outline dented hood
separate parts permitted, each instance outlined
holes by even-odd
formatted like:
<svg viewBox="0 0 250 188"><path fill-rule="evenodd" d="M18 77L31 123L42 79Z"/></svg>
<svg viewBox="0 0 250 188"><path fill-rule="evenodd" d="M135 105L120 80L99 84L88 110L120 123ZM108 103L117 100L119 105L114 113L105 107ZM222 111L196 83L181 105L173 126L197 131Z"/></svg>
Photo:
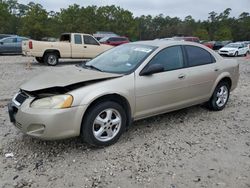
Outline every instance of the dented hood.
<svg viewBox="0 0 250 188"><path fill-rule="evenodd" d="M120 74L116 74L108 73L92 70L86 69L81 67L73 66L67 66L69 67L58 68L55 70L49 72L43 73L31 79L19 87L23 90L28 91L44 90L42 89L44 89L56 87L65 87L73 84L82 83L90 81L94 81L106 79L111 78L120 77L121 75Z"/></svg>

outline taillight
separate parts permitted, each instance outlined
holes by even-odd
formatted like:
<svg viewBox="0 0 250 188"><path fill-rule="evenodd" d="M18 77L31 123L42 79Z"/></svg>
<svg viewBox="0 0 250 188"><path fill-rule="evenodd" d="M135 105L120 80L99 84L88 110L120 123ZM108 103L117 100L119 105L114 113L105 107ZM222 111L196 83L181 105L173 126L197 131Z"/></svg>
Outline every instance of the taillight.
<svg viewBox="0 0 250 188"><path fill-rule="evenodd" d="M32 41L29 41L29 49L33 49L33 45Z"/></svg>

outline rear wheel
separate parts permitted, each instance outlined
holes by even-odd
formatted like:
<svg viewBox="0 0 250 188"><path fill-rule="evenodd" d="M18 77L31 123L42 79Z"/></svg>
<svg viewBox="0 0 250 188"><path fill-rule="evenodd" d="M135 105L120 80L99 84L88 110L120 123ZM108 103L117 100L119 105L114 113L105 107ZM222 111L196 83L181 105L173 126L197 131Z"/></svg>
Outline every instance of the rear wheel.
<svg viewBox="0 0 250 188"><path fill-rule="evenodd" d="M44 63L43 58L41 57L35 57L36 61L40 63Z"/></svg>
<svg viewBox="0 0 250 188"><path fill-rule="evenodd" d="M48 64L46 65L53 66L54 66L58 64L58 54L53 52L51 53L46 53L44 56L44 62Z"/></svg>
<svg viewBox="0 0 250 188"><path fill-rule="evenodd" d="M228 83L229 82L221 81L216 87L212 96L208 102L208 107L210 110L217 111L224 109L224 108L228 101L230 93L230 87Z"/></svg>
<svg viewBox="0 0 250 188"><path fill-rule="evenodd" d="M91 107L87 112L84 119L82 124L81 135L84 141L89 144L95 146L107 146L115 143L119 138L124 131L126 126L126 114L122 106L117 103L110 101L106 101L108 102L103 102L94 106Z"/></svg>

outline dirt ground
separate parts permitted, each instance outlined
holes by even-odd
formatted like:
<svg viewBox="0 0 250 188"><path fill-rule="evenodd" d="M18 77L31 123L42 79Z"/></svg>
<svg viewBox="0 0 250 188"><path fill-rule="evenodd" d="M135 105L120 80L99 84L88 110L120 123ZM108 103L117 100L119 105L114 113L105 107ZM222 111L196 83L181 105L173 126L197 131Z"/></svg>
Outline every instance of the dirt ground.
<svg viewBox="0 0 250 188"><path fill-rule="evenodd" d="M151 188L155 187L166 188L196 188L204 187L211 188L215 187L222 188L250 188L250 60L243 57L237 58L240 63L240 77L239 84L236 90L232 92L227 106L222 112L211 112L201 106L197 106L135 122L131 128L125 133L115 145L101 149L91 148L82 143L79 138L51 142L38 140L24 135L10 123L6 105L17 91L21 83L44 71L55 69L61 66L70 66L79 62L64 62L55 67L50 67L33 62L32 59L19 56L0 56L0 188L16 187L20 188L25 187L59 188L68 187L102 187L115 188L146 187ZM26 69L26 62L32 62L31 70Z"/></svg>

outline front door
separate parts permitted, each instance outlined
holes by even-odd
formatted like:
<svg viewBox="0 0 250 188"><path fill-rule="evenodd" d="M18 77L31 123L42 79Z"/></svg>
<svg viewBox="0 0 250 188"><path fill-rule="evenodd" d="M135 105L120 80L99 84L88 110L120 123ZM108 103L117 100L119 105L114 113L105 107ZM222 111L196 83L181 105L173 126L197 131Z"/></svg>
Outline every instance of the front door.
<svg viewBox="0 0 250 188"><path fill-rule="evenodd" d="M104 51L103 47L91 36L87 35L83 35L84 43L84 57L87 58L93 58L95 57Z"/></svg>
<svg viewBox="0 0 250 188"><path fill-rule="evenodd" d="M189 76L184 64L184 58L181 46L172 46L162 50L156 55L152 59L146 66L149 66L153 64L161 64L164 68L164 72L156 73L152 75L142 76L137 76L135 82L136 108L135 115L135 119L138 119L156 114L170 110L176 109L181 106L185 105L185 102L187 99L185 92L187 86L186 79Z"/></svg>

